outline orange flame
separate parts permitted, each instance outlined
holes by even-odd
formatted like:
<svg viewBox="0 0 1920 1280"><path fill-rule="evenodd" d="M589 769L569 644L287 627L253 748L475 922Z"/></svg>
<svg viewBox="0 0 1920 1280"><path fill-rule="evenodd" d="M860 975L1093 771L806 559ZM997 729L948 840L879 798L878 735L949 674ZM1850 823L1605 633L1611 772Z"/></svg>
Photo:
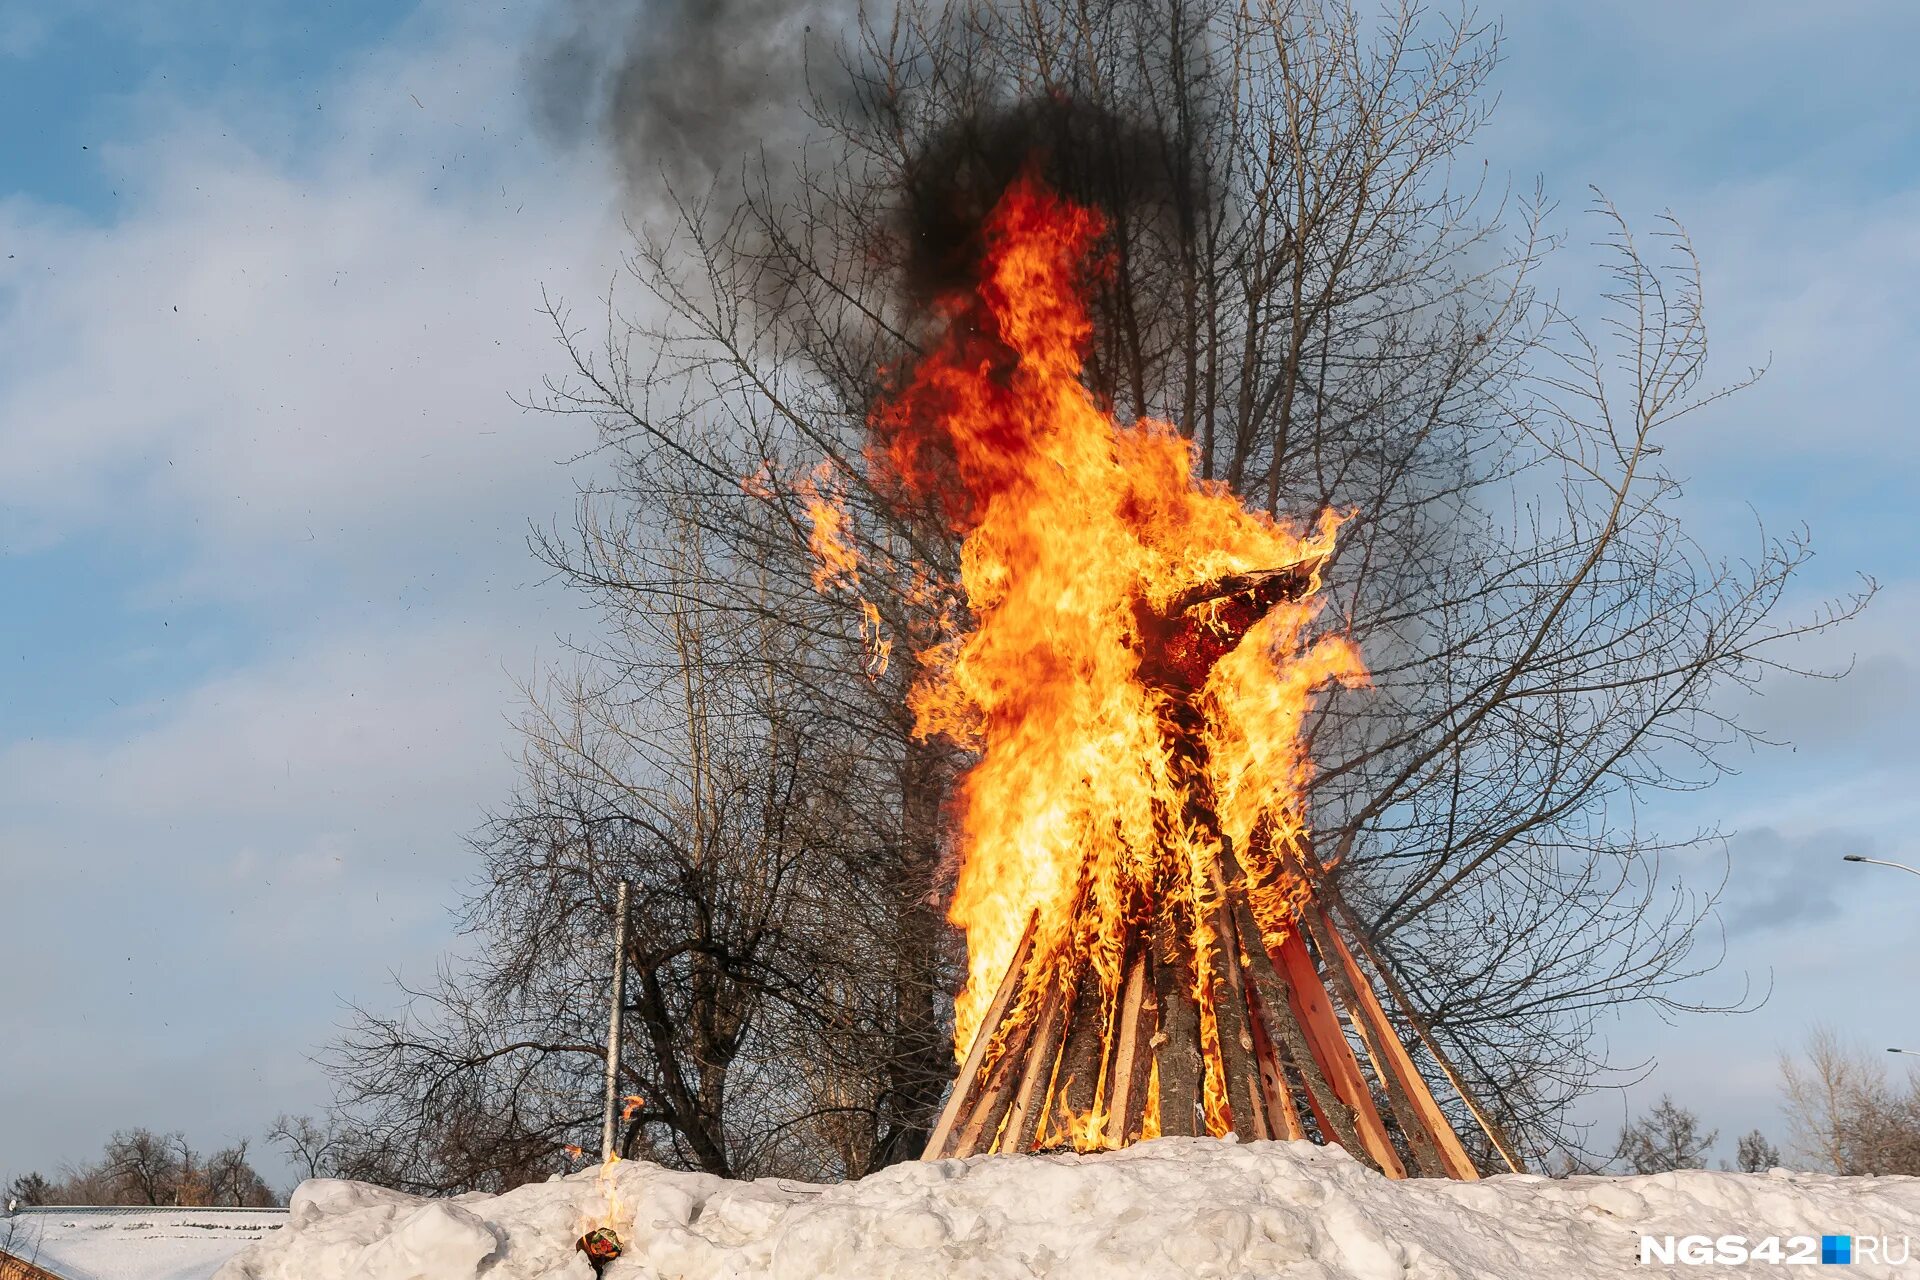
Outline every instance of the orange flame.
<svg viewBox="0 0 1920 1280"><path fill-rule="evenodd" d="M938 506L963 541L964 618L921 576L908 603L936 613L910 700L919 736L942 735L979 755L961 787L958 878L948 917L966 932L969 976L955 1006L956 1051L968 1049L1031 915L1038 912L1035 958L1007 1027L1031 1018L1068 960L1094 964L1111 1018L1129 943L1154 905L1173 895L1202 908L1217 898L1218 832L1239 852L1263 931L1278 942L1306 892L1282 852L1305 831L1305 788L1312 774L1300 734L1316 688L1367 679L1358 651L1342 637L1308 635L1321 606L1311 594L1274 608L1229 639L1182 704L1203 749L1197 766L1169 750L1173 694L1142 671L1148 617L1184 617L1224 638L1229 628L1212 604L1181 612L1182 595L1229 576L1300 566L1314 588L1344 516L1325 511L1310 529L1245 508L1221 483L1196 478L1191 444L1170 424L1144 419L1124 425L1101 407L1081 380L1083 350L1093 328L1081 286L1104 223L1028 177L1011 186L989 219L978 285L940 302L941 333L901 386L872 416L876 479ZM821 588L859 582L841 507L816 487L810 507ZM1208 1070L1207 1122L1216 1133L1227 1125L1211 999L1205 910L1184 912L1204 970L1195 976ZM1046 1133L1083 1149L1107 1145L1104 1095L1087 1114L1056 1113ZM1213 821L1194 822L1187 807L1197 787L1209 797Z"/></svg>
<svg viewBox="0 0 1920 1280"><path fill-rule="evenodd" d="M852 540L852 523L842 488L836 483L830 463L821 462L809 477L802 478L796 487L805 501L810 526L809 548L816 560L811 582L818 592L844 591L856 597L861 616L860 633L865 673L870 680L879 681L889 666L892 641L887 638L878 608L862 594L859 553Z"/></svg>

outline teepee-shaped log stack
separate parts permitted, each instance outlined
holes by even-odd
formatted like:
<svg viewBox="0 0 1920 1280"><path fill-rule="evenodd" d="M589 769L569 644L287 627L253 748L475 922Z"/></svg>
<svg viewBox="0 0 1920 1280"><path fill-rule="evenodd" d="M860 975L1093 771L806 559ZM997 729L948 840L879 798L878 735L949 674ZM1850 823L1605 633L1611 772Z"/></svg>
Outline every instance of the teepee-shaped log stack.
<svg viewBox="0 0 1920 1280"><path fill-rule="evenodd" d="M1207 786L1199 693L1209 670L1268 610L1307 591L1320 565L1305 563L1266 573L1234 576L1189 592L1159 613L1140 612L1141 678L1166 694L1160 729L1186 804L1182 829L1208 834L1211 887L1198 895L1167 893L1143 906L1124 944L1119 982L1103 981L1090 956L1065 943L1042 955L1038 917L1032 918L971 1044L925 1154L930 1159L1070 1146L1083 1150L1118 1148L1149 1136L1236 1132L1240 1138L1331 1140L1390 1178L1417 1175L1471 1179L1480 1176L1387 1012L1381 990L1457 1091L1462 1083L1357 928L1344 935L1336 916L1353 925L1304 840L1256 830L1257 864L1284 868L1297 888L1286 896L1288 919L1261 919L1246 875L1216 815ZM1520 1164L1497 1127L1462 1091L1462 1101L1510 1168Z"/></svg>

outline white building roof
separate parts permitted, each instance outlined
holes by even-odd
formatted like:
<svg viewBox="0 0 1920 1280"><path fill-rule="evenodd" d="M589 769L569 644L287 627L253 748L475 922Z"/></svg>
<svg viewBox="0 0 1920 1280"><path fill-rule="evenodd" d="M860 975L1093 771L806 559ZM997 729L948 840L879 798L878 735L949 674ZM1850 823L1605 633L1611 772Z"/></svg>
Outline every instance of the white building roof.
<svg viewBox="0 0 1920 1280"><path fill-rule="evenodd" d="M23 1207L11 1216L0 1217L0 1247L62 1280L208 1280L228 1258L287 1223L286 1209L115 1207Z"/></svg>

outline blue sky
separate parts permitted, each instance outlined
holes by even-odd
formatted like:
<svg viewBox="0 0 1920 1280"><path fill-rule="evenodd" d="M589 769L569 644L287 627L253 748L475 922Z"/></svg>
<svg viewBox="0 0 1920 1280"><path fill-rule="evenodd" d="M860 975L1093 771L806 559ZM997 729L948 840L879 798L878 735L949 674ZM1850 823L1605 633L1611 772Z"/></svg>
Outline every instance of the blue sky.
<svg viewBox="0 0 1920 1280"><path fill-rule="evenodd" d="M527 124L520 65L531 8L423 4L0 3L0 1105L0 1174L88 1157L115 1126L181 1127L206 1146L261 1132L276 1112L321 1107L327 1086L310 1061L349 1002L387 999L389 970L420 976L453 941L445 907L471 872L461 838L511 781L515 700L585 619L540 580L523 535L570 511L577 428L523 415L511 402L557 363L537 309L542 287L585 301L604 289L622 244L609 179L590 154L554 152ZM1907 639L1920 624L1912 347L1920 334L1920 108L1905 87L1920 11L1905 3L1532 3L1505 6L1501 103L1478 154L1521 189L1542 176L1572 247L1552 276L1576 306L1593 291L1586 184L1599 184L1640 225L1671 208L1702 252L1720 373L1771 362L1760 386L1688 426L1669 448L1702 538L1731 555L1751 546L1753 523L1811 525L1819 552L1802 603L1871 572L1885 588L1867 618L1802 656L1858 667L1837 686L1778 681L1749 714L1798 746L1753 756L1726 786L1659 807L1670 828L1729 828L1728 967L1701 994L1735 991L1748 971L1774 993L1759 1013L1667 1024L1633 1015L1609 1031L1621 1059L1655 1061L1648 1080L1587 1110L1604 1127L1667 1088L1731 1136L1756 1124L1778 1134L1775 1055L1822 1018L1876 1046L1920 1039L1913 930L1920 880L1837 861L1849 849L1912 860L1920 689Z"/></svg>

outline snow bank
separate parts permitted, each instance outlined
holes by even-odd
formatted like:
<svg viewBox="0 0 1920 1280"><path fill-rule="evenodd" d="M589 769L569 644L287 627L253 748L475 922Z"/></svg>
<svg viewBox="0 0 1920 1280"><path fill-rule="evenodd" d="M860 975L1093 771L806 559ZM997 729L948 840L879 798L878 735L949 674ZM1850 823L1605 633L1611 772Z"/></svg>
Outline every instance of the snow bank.
<svg viewBox="0 0 1920 1280"><path fill-rule="evenodd" d="M628 1252L605 1271L606 1280L825 1280L831 1278L1158 1280L1167 1277L1270 1277L1294 1280L1555 1280L1660 1273L1640 1264L1640 1235L1855 1236L1920 1237L1920 1178L1846 1179L1780 1171L1754 1176L1700 1171L1625 1178L1505 1176L1471 1184L1426 1180L1390 1183L1337 1150L1296 1143L1164 1139L1099 1156L988 1157L898 1166L856 1183L824 1186L773 1180L741 1183L634 1162L490 1195L433 1202L353 1183L309 1181L294 1194L289 1227L227 1264L216 1280L589 1280L593 1272L573 1247L582 1231L611 1219ZM1920 1259L1905 1268L1855 1264L1848 1275L1920 1274ZM1688 1266L1687 1275L1733 1274L1713 1266ZM1736 1273L1749 1276L1773 1269L1756 1263Z"/></svg>

